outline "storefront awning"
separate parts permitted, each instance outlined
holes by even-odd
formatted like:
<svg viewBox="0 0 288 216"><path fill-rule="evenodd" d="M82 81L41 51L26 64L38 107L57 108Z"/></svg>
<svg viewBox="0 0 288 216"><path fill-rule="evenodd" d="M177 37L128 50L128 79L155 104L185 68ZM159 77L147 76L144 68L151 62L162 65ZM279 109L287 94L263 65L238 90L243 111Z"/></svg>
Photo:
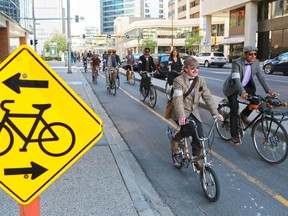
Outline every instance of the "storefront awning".
<svg viewBox="0 0 288 216"><path fill-rule="evenodd" d="M238 36L224 37L223 44L224 45L235 44L239 44L244 43L244 35L242 36Z"/></svg>

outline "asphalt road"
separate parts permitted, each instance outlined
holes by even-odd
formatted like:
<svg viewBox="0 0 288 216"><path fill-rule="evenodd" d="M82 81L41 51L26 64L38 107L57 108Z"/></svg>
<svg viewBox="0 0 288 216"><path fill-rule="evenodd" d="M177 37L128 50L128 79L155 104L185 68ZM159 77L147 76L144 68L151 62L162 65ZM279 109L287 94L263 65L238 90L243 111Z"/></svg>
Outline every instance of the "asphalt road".
<svg viewBox="0 0 288 216"><path fill-rule="evenodd" d="M91 84L93 89L99 100L135 156L143 170L161 197L171 208L174 214L183 216L187 215L287 215L288 199L287 182L288 164L287 160L281 164L277 165L270 165L261 160L254 149L251 138L248 132L245 136L243 144L239 146L221 140L215 131L213 150L214 154L213 161L214 169L220 181L221 189L220 199L215 203L209 203L205 198L200 185L199 176L192 172L192 168L178 170L173 166L170 154L170 145L167 137L166 130L169 123L163 117L166 100L165 95L161 92L157 91L158 95L157 103L154 109L149 108L146 102L139 101L139 82L134 86L125 82L123 75L120 88L115 96L108 94L105 87L105 82L103 74L99 77L97 85L91 83L91 73L84 74ZM200 74L207 78L207 82L214 94L221 96L222 92L221 87L224 79L229 73L229 68L224 69L212 68L201 68ZM211 115L205 110L201 108L202 121L211 124ZM280 82L274 81L274 76L270 75L272 85L285 87L280 78Z"/></svg>

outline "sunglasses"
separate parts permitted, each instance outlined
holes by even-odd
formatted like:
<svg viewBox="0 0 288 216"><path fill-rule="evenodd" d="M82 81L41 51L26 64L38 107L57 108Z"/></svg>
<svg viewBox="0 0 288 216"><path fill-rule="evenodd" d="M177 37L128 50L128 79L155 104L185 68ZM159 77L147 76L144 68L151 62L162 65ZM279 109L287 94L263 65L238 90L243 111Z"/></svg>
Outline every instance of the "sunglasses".
<svg viewBox="0 0 288 216"><path fill-rule="evenodd" d="M149 50L145 50L145 53L149 53L150 51Z"/></svg>
<svg viewBox="0 0 288 216"><path fill-rule="evenodd" d="M251 52L247 54L250 56L254 56L252 55L257 56L257 53L255 52Z"/></svg>
<svg viewBox="0 0 288 216"><path fill-rule="evenodd" d="M199 69L199 66L188 66L185 68L190 68L191 70L198 69Z"/></svg>

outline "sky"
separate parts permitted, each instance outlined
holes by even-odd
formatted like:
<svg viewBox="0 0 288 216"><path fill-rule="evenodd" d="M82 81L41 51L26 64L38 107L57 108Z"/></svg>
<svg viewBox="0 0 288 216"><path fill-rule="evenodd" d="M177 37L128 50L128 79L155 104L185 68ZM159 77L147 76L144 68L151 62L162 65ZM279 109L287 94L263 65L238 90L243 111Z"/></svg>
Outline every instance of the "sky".
<svg viewBox="0 0 288 216"><path fill-rule="evenodd" d="M100 28L100 0L70 0L70 10L71 18L75 18L75 15L84 16L84 21L79 21L79 23L75 23L75 21L71 19L71 35L82 35L85 28L86 27L96 27ZM66 6L67 2L67 0L63 0L64 5Z"/></svg>

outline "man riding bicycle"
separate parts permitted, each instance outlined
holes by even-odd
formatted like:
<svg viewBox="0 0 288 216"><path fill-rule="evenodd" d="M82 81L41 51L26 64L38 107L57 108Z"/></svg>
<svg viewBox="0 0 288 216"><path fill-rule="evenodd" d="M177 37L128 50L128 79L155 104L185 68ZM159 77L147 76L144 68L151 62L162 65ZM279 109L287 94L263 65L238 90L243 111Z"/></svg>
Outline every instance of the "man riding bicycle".
<svg viewBox="0 0 288 216"><path fill-rule="evenodd" d="M209 110L212 115L223 121L223 116L217 112L217 108L212 95L208 87L207 86L205 78L198 76L199 63L195 58L189 57L184 62L184 73L174 79L173 85L174 91L173 100L174 110L174 114L172 111L172 117L181 128L179 132L174 136L171 142L171 148L174 155L180 154L178 148L180 140L185 137L192 136L192 141L191 143L193 156L199 156L201 152L200 140L197 138L194 125L192 122L186 124L186 120L188 117L194 120L197 126L197 130L199 137L203 137L203 131L199 109L199 104L201 97L209 109ZM200 164L196 163L194 164L197 170L201 170Z"/></svg>
<svg viewBox="0 0 288 216"><path fill-rule="evenodd" d="M108 90L109 88L110 81L109 77L113 75L114 76L116 76L117 71L116 66L117 68L117 64L115 55L112 55L112 51L110 50L109 49L107 54L108 55L106 55L104 60L103 60L105 64L105 72L106 86Z"/></svg>
<svg viewBox="0 0 288 216"><path fill-rule="evenodd" d="M148 72L152 72L156 70L156 66L152 57L151 55L150 57L150 48L145 48L144 53L139 59L139 73L142 79L141 78L140 87L140 92L141 90L142 92L144 83L148 83L149 82L149 78L145 72L144 74L144 71Z"/></svg>
<svg viewBox="0 0 288 216"><path fill-rule="evenodd" d="M92 78L94 82L95 76L95 75L98 76L99 69L101 61L97 54L93 54L92 57L91 62L92 74ZM96 73L98 74L95 74Z"/></svg>

